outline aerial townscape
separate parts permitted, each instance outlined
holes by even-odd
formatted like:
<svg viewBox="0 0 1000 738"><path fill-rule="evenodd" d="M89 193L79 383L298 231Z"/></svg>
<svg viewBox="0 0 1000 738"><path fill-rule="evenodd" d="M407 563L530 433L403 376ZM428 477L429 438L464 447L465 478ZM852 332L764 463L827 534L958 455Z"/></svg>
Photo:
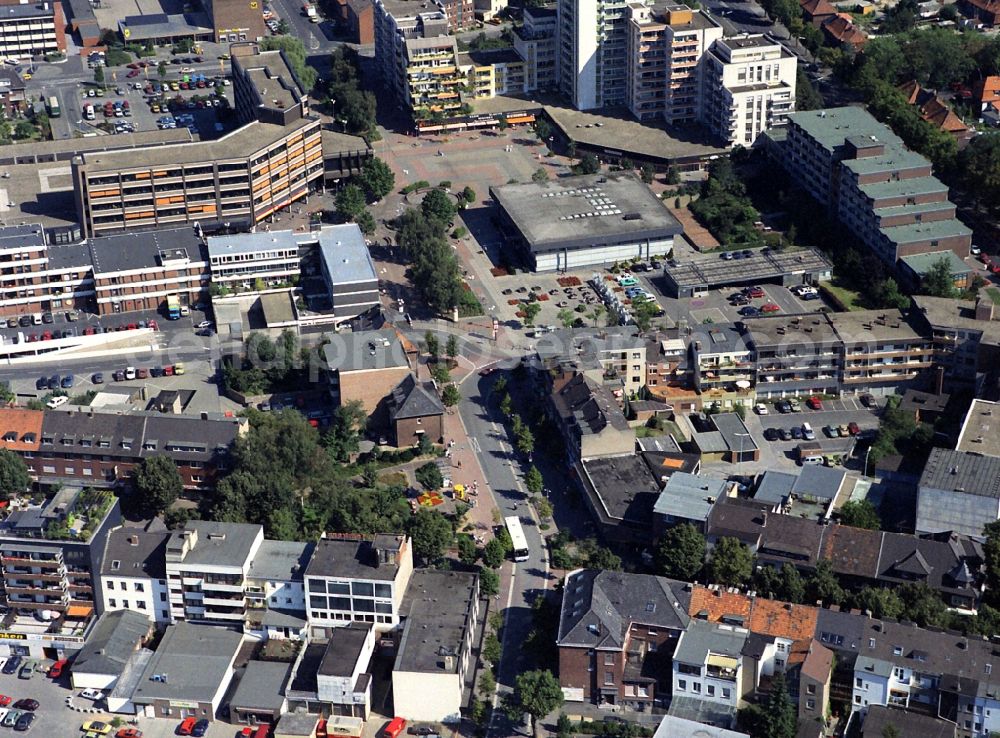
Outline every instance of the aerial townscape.
<svg viewBox="0 0 1000 738"><path fill-rule="evenodd" d="M514 738L1000 738L1000 0L0 0L0 732L52 738Z"/></svg>

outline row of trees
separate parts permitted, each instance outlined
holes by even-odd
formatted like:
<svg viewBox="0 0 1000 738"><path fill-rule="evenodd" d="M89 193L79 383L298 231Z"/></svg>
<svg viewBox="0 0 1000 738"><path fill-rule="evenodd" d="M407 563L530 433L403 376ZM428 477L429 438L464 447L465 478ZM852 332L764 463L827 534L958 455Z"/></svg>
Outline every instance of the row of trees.
<svg viewBox="0 0 1000 738"><path fill-rule="evenodd" d="M827 605L849 606L864 610L870 610L878 617L904 618L923 626L947 627L955 620L936 590L923 583L906 583L891 589L865 586L855 591L844 588L827 559L819 560L813 572L804 576L791 563L785 563L780 569L769 566L755 567L754 556L739 539L725 537L719 540L706 560L706 539L693 525L682 524L669 529L663 536L657 551L657 564L665 576L685 581L704 580L728 586L748 587L766 597L794 603L812 603L820 601ZM1000 525L996 537L997 563L1000 564ZM869 517L870 511L863 509L852 513ZM876 520L866 519L871 524Z"/></svg>

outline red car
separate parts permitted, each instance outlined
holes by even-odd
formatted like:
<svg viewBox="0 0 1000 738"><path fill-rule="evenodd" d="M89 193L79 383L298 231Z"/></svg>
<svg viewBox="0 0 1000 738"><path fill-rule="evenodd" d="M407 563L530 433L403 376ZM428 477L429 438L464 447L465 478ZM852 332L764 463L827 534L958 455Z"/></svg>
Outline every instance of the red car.
<svg viewBox="0 0 1000 738"><path fill-rule="evenodd" d="M858 435L860 432L860 428L857 423L852 421L848 424L848 428L849 432L852 436Z"/></svg>
<svg viewBox="0 0 1000 738"><path fill-rule="evenodd" d="M50 668L48 672L48 676L53 679L58 679L61 675L68 663L68 659L59 659Z"/></svg>
<svg viewBox="0 0 1000 738"><path fill-rule="evenodd" d="M134 78L138 76L139 75L139 71L134 69L130 71L129 71L126 76L128 78Z"/></svg>
<svg viewBox="0 0 1000 738"><path fill-rule="evenodd" d="M51 332L52 331L44 331L41 336L41 340L45 341L50 340L52 340L53 336Z"/></svg>
<svg viewBox="0 0 1000 738"><path fill-rule="evenodd" d="M812 396L807 400L807 404L811 409L816 410L822 410L822 403L820 398L816 396Z"/></svg>
<svg viewBox="0 0 1000 738"><path fill-rule="evenodd" d="M192 735L193 729L198 720L194 717L186 717L178 727L176 733L183 736L188 736Z"/></svg>
<svg viewBox="0 0 1000 738"><path fill-rule="evenodd" d="M132 70L137 70L140 66L136 63L135 62L127 64L127 67Z"/></svg>
<svg viewBox="0 0 1000 738"><path fill-rule="evenodd" d="M744 292L748 297L755 298L761 298L765 297L765 291L760 287L754 286L756 287L750 287L745 289Z"/></svg>
<svg viewBox="0 0 1000 738"><path fill-rule="evenodd" d="M87 327L84 331L84 335L94 335L96 330L92 327Z"/></svg>
<svg viewBox="0 0 1000 738"><path fill-rule="evenodd" d="M122 728L115 734L115 738L142 738L143 735L142 731L134 727L125 727L127 728Z"/></svg>
<svg viewBox="0 0 1000 738"><path fill-rule="evenodd" d="M167 365L163 367L163 376L174 376L174 369L172 365Z"/></svg>
<svg viewBox="0 0 1000 738"><path fill-rule="evenodd" d="M154 320L149 320L147 324L147 327L155 331L158 330L158 325L156 321Z"/></svg>
<svg viewBox="0 0 1000 738"><path fill-rule="evenodd" d="M765 314L779 312L780 310L780 306L774 303L766 303L760 307L760 311Z"/></svg>
<svg viewBox="0 0 1000 738"><path fill-rule="evenodd" d="M397 738L404 730L406 726L406 720L400 717L394 717L383 730L381 734L382 738Z"/></svg>
<svg viewBox="0 0 1000 738"><path fill-rule="evenodd" d="M0 695L0 707L6 707L10 705L12 701L12 697L5 695Z"/></svg>
<svg viewBox="0 0 1000 738"><path fill-rule="evenodd" d="M992 262L992 258L990 254L983 252L976 257L979 261L985 264L989 264Z"/></svg>

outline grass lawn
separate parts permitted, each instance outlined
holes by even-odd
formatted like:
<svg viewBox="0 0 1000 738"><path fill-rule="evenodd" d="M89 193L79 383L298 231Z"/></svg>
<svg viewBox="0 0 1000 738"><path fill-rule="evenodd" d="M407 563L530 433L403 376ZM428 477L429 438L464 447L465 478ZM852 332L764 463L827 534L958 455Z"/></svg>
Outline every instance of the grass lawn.
<svg viewBox="0 0 1000 738"><path fill-rule="evenodd" d="M992 300L995 305L1000 305L1000 289L994 287L990 287L985 290Z"/></svg>
<svg viewBox="0 0 1000 738"><path fill-rule="evenodd" d="M821 289L826 290L840 301L848 311L860 310L864 309L861 296L858 292L836 285L832 282L826 282L821 285Z"/></svg>
<svg viewBox="0 0 1000 738"><path fill-rule="evenodd" d="M382 484L389 486L407 486L408 482L406 474L400 471L393 472L385 472L378 475L378 481Z"/></svg>

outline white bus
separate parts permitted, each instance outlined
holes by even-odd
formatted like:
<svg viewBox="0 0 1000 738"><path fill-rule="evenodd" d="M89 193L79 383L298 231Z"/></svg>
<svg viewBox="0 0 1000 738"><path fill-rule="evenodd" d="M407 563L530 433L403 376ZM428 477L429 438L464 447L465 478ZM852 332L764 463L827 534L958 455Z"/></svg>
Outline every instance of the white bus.
<svg viewBox="0 0 1000 738"><path fill-rule="evenodd" d="M528 560L529 556L529 551L526 539L524 535L519 517L515 516L511 516L504 519L512 544L514 562L520 562Z"/></svg>

